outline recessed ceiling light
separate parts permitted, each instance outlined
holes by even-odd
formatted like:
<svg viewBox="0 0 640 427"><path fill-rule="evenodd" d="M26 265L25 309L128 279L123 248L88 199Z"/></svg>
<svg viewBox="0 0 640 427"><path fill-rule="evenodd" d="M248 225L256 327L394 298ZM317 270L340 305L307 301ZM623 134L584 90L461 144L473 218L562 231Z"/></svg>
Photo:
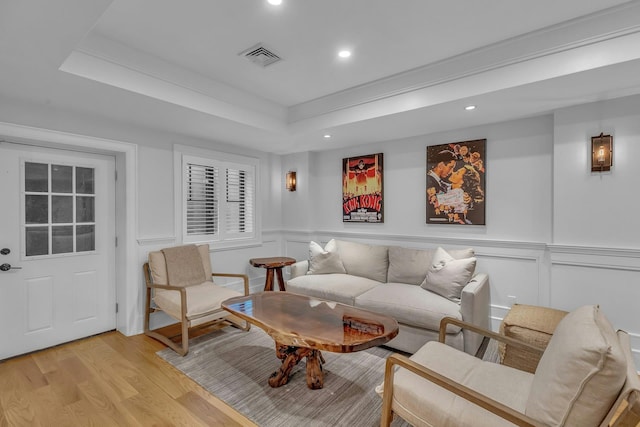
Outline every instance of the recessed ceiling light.
<svg viewBox="0 0 640 427"><path fill-rule="evenodd" d="M281 5L282 1L283 0L267 0L269 4L274 5Z"/></svg>
<svg viewBox="0 0 640 427"><path fill-rule="evenodd" d="M469 105L465 107L465 110L470 111L476 109L476 106L474 105Z"/></svg>
<svg viewBox="0 0 640 427"><path fill-rule="evenodd" d="M331 136L330 134L326 134L322 136L327 139L332 137Z"/></svg>
<svg viewBox="0 0 640 427"><path fill-rule="evenodd" d="M342 50L338 52L338 56L342 58L347 58L351 56L351 51L347 50Z"/></svg>

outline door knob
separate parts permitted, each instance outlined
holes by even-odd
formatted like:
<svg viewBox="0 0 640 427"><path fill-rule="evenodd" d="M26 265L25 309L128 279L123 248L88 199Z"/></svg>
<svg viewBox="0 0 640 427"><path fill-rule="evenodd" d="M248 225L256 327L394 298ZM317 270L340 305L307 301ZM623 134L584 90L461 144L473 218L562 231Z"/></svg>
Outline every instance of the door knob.
<svg viewBox="0 0 640 427"><path fill-rule="evenodd" d="M8 271L12 269L21 269L21 267L13 267L9 264L8 263L4 263L0 265L0 271Z"/></svg>
<svg viewBox="0 0 640 427"><path fill-rule="evenodd" d="M3 255L7 255L11 252L9 248L4 248L0 250L0 254Z"/></svg>

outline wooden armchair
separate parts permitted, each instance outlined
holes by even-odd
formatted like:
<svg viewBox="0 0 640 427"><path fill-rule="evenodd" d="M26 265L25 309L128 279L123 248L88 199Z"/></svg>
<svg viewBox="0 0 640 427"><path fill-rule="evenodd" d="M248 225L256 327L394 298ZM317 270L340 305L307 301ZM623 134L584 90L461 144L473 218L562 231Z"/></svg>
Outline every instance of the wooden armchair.
<svg viewBox="0 0 640 427"><path fill-rule="evenodd" d="M244 274L224 273L212 273L208 244L198 245L189 245L169 248L149 253L148 260L143 267L146 285L144 329L145 334L164 343L183 357L188 351L189 329L209 326L217 323L224 322L244 330L249 330L250 326L247 322L240 323L228 311L221 309L221 302L229 298L243 295L237 291L214 284L212 277L235 277L242 278L244 283L244 296L249 294L248 276ZM149 326L151 313L161 310L181 323L181 345L171 339L176 337L164 335L159 328L151 330Z"/></svg>
<svg viewBox="0 0 640 427"><path fill-rule="evenodd" d="M542 350L528 344L450 318L442 319L440 341L427 343L410 358L395 353L387 359L384 383L375 390L383 396L381 426L389 426L394 413L416 426L536 426L602 426L631 427L640 424L640 382L632 357L628 334L623 331L615 332L597 306L584 306L568 314L558 325L534 374L496 363L483 361L444 344L445 328L448 323L456 324L490 338L533 352Z"/></svg>

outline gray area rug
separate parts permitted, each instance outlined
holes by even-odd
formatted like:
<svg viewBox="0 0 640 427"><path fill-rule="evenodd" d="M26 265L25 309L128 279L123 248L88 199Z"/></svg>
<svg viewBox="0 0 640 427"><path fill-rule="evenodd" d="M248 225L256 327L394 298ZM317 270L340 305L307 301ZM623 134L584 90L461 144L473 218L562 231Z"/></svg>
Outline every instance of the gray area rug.
<svg viewBox="0 0 640 427"><path fill-rule="evenodd" d="M271 373L277 370L281 362L276 358L274 341L263 330L253 327L248 333L229 327L191 341L189 353L182 358L170 349L159 350L158 355L194 380L206 389L260 426L379 426L382 400L373 389L383 381L385 359L393 351L380 347L354 353L342 354L324 352L324 389L311 390L307 387L305 365L303 361L298 364L288 384L279 388L272 388L266 383ZM408 426L396 417L392 426Z"/></svg>

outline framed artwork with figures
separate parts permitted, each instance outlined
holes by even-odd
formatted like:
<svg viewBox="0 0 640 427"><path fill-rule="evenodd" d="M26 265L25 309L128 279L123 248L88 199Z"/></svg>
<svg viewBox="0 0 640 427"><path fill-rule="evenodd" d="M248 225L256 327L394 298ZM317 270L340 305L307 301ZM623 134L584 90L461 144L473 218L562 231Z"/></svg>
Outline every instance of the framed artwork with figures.
<svg viewBox="0 0 640 427"><path fill-rule="evenodd" d="M486 139L474 140L428 146L426 152L427 163L426 180L426 224L436 224L485 225L486 185L485 177L486 169Z"/></svg>
<svg viewBox="0 0 640 427"><path fill-rule="evenodd" d="M383 196L383 153L345 158L342 161L342 191L343 195L342 208L343 222L357 222L384 223Z"/></svg>

